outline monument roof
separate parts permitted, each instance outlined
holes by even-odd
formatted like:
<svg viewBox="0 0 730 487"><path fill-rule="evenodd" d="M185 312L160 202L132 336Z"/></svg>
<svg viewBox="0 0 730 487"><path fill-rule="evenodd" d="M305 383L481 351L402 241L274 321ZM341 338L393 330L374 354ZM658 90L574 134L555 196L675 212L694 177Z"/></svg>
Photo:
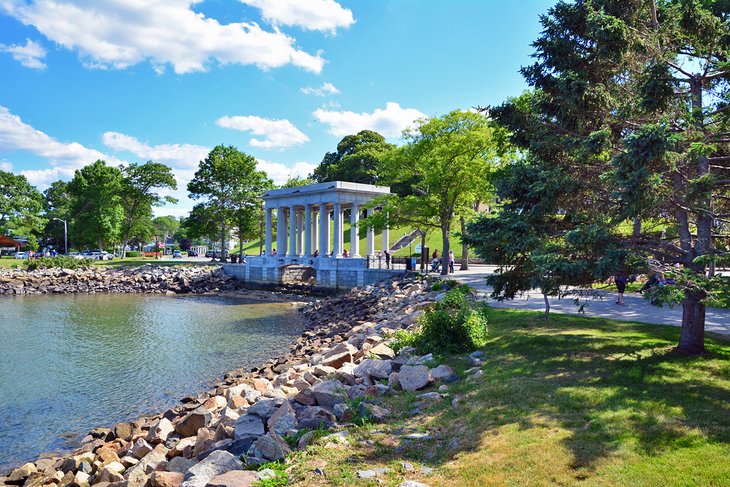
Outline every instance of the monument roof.
<svg viewBox="0 0 730 487"><path fill-rule="evenodd" d="M270 190L263 194L262 197L268 207L327 204L339 203L344 204L364 204L378 196L390 194L390 187L342 181L334 181L303 186Z"/></svg>

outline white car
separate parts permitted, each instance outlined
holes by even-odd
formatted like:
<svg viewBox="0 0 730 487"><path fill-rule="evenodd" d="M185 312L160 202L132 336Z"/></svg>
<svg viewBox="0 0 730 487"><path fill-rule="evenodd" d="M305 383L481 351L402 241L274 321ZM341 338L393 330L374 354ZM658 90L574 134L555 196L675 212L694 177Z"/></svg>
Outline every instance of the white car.
<svg viewBox="0 0 730 487"><path fill-rule="evenodd" d="M17 259L27 259L29 258L29 254L26 252L16 252L14 258Z"/></svg>

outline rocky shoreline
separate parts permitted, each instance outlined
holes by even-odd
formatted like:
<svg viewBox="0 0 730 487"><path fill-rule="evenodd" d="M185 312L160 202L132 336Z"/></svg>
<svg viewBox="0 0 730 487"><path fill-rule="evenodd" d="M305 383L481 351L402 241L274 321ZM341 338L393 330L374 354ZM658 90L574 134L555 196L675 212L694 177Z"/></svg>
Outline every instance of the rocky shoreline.
<svg viewBox="0 0 730 487"><path fill-rule="evenodd" d="M345 426L358 417L384 422L392 413L377 404L377 398L398 388L413 391L426 387L435 381L447 381L454 375L447 366L428 368L429 357L418 357L407 349L396 355L388 344L392 332L413 326L423 309L438 297L420 277L366 287L307 304L301 310L306 322L305 330L287 354L250 371L237 370L229 372L208 391L182 400L180 405L154 416L91 431L83 440L80 448L65 456L45 455L0 477L0 484L27 486L86 487L92 485L104 487L230 487L251 485L274 471L254 472L248 468L270 461L281 460L294 449L306 448L321 430Z"/></svg>
<svg viewBox="0 0 730 487"><path fill-rule="evenodd" d="M243 288L243 284L233 277L224 274L221 267L199 266L180 267L176 266L166 267L150 264L132 268L114 267L106 268L94 267L74 269L40 269L32 271L9 269L0 269L0 295L64 294L77 293L132 293L193 294L224 291L235 291Z"/></svg>

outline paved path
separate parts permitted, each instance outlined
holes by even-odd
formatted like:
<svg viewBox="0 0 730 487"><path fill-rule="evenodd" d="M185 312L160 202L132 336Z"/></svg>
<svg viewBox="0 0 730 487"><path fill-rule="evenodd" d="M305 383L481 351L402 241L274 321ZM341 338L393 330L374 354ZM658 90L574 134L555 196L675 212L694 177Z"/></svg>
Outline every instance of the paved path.
<svg viewBox="0 0 730 487"><path fill-rule="evenodd" d="M676 305L672 310L667 306L660 308L652 305L640 295L635 293L626 293L625 298L626 306L615 305L616 292L602 292L602 299L588 299L582 315L608 318L621 321L630 321L677 326L681 326L682 316L682 305ZM500 302L487 297L491 290L486 284L485 280L486 276L494 271L494 266L476 266L472 265L469 271L457 271L448 277L470 285L478 290L493 307L540 311L544 311L543 295L538 292L530 292L521 297ZM726 335L730 335L730 309L707 308L705 331ZM571 297L560 299L549 297L551 312L569 314L579 314L578 309Z"/></svg>

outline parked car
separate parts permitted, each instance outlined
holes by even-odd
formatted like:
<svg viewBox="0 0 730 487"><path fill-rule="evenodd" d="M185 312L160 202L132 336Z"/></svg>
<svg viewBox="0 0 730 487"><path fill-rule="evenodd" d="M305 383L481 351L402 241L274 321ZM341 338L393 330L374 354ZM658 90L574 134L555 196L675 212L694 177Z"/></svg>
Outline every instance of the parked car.
<svg viewBox="0 0 730 487"><path fill-rule="evenodd" d="M179 250L175 250L172 255L173 259L180 258L180 259L182 258L182 254Z"/></svg>
<svg viewBox="0 0 730 487"><path fill-rule="evenodd" d="M99 252L100 256L99 255L99 260L105 260L110 261L114 259L114 254L106 252L107 251L103 251Z"/></svg>
<svg viewBox="0 0 730 487"><path fill-rule="evenodd" d="M20 251L18 252L16 252L14 258L17 259L28 259L29 257L29 256L28 252L24 252Z"/></svg>
<svg viewBox="0 0 730 487"><path fill-rule="evenodd" d="M205 253L205 257L207 258L211 258L214 257L214 252L212 251L208 251Z"/></svg>
<svg viewBox="0 0 730 487"><path fill-rule="evenodd" d="M198 257L198 253L194 251L190 250L187 253L188 257Z"/></svg>

